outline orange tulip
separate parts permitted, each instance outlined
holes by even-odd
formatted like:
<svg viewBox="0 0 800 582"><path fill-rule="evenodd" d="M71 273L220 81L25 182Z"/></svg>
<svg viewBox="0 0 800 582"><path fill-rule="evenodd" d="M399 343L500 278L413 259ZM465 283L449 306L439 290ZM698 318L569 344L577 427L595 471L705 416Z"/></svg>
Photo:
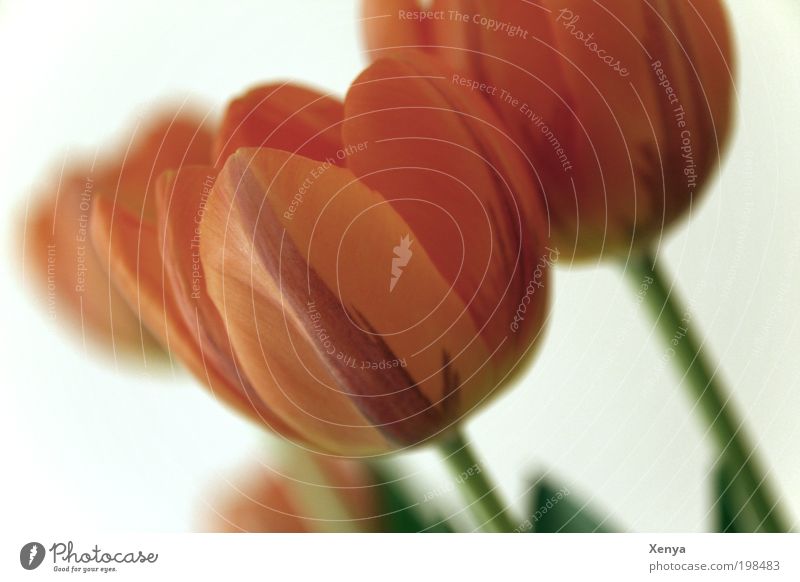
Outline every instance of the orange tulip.
<svg viewBox="0 0 800 582"><path fill-rule="evenodd" d="M79 329L84 336L103 349L113 350L115 354L156 353L161 350L148 331L140 325L136 305L129 306L110 283L103 263L92 248L89 229L92 200L101 195L137 213L151 212L152 202L145 203L148 187L162 171L185 161L189 163L205 162L210 156L210 136L193 114L164 112L156 115L150 125L133 129L130 140L111 152L100 152L96 158L71 162L26 211L24 238L24 266L32 271L51 317L66 320Z"/></svg>
<svg viewBox="0 0 800 582"><path fill-rule="evenodd" d="M544 216L522 157L501 129L499 120L483 102L453 89L419 54L377 62L359 77L343 103L291 85L260 87L231 104L216 142L214 165L179 167L159 179L155 220L137 217L100 198L95 202L92 221L96 247L110 251L113 276L128 299L141 305L144 320L215 392L282 435L324 451L361 455L414 445L438 435L497 392L531 352L545 321L549 265L559 252L544 248Z"/></svg>
<svg viewBox="0 0 800 582"><path fill-rule="evenodd" d="M451 83L462 91L481 94L503 120L532 161L552 222L552 241L564 251L574 250L576 257L595 257L607 253L619 254L648 245L690 208L721 162L720 157L731 133L733 100L733 47L726 15L720 0L688 2L624 0L572 0L566 3L549 0L435 0L426 11L416 0L370 0L363 2L364 26L370 58L379 58L406 46L417 46L449 65Z"/></svg>
<svg viewBox="0 0 800 582"><path fill-rule="evenodd" d="M290 461L273 467L264 463L249 470L240 477L220 483L210 496L202 513L200 526L203 531L218 533L285 533L374 532L380 529L378 500L370 474L362 463L308 454L296 455Z"/></svg>

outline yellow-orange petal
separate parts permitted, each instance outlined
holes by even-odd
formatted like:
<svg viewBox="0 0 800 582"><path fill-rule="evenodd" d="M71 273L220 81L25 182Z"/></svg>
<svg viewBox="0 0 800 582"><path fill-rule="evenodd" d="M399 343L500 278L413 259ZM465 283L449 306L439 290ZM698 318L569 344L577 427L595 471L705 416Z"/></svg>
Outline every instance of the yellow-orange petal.
<svg viewBox="0 0 800 582"><path fill-rule="evenodd" d="M255 88L230 103L215 141L214 164L221 167L232 153L242 147L271 147L322 160L329 159L334 163L341 163L338 154L341 149L340 126L343 114L341 102L332 97L307 88L288 83L263 85Z"/></svg>
<svg viewBox="0 0 800 582"><path fill-rule="evenodd" d="M206 289L206 279L200 256L200 226L209 195L217 177L217 170L208 166L187 166L176 171L163 173L156 187L157 226L159 247L162 257L165 292L174 298L175 313L169 314L187 334L186 340L191 353L187 363L196 376L216 393L221 390L231 394L223 395L225 400L233 400L237 409L243 410L275 432L290 438L298 437L259 397L239 368L223 322Z"/></svg>
<svg viewBox="0 0 800 582"><path fill-rule="evenodd" d="M258 204L264 197L264 190L240 183L241 174L236 163L247 150L240 150L229 158L212 190L201 224L201 255L208 293L218 310L242 370L263 401L310 445L319 451L355 454L368 454L387 450L389 446L385 438L341 391L339 381L318 354L318 346L312 343L293 306L287 307L279 289L274 262L277 258L263 251L262 244L281 234L263 226L254 231L253 222L259 220ZM300 268L298 262L290 262L287 267Z"/></svg>
<svg viewBox="0 0 800 582"><path fill-rule="evenodd" d="M90 224L92 242L100 260L117 289L138 317L167 351L185 365L197 377L203 379L215 395L242 412L254 418L253 404L211 365L207 367L195 340L183 321L172 289L165 281L156 228L154 224L141 222L139 218L106 197L100 196L93 203Z"/></svg>
<svg viewBox="0 0 800 582"><path fill-rule="evenodd" d="M375 426L395 446L416 444L440 432L495 391L494 362L463 303L437 269L412 228L381 195L365 187L348 171L274 149L241 150L229 159L215 187L203 223L202 251L211 295L225 318L237 353L257 390L271 390L263 399L281 406L306 435L331 439L328 445L336 451L351 452L355 443L343 440ZM396 285L392 287L394 260L404 237L414 247ZM214 215L215 235L205 236L206 222ZM330 422L350 429L338 435L330 432ZM298 200L297 188L311 178Z"/></svg>

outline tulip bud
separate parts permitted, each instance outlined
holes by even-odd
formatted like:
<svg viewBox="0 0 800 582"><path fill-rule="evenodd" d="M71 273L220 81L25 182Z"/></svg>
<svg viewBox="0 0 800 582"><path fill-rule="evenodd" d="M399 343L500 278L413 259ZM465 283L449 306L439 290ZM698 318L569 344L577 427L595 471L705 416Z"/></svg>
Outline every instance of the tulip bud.
<svg viewBox="0 0 800 582"><path fill-rule="evenodd" d="M720 0L697 2L646 2L642 0L572 0L564 4L551 1L434 0L428 9L441 18L414 18L422 10L415 0L371 0L364 2L364 26L371 59L394 53L403 46L418 46L450 67L453 84L483 97L499 115L532 162L548 210L553 244L579 258L623 253L649 245L691 207L718 167L731 132L733 100L733 47L726 15Z"/></svg>
<svg viewBox="0 0 800 582"><path fill-rule="evenodd" d="M254 90L232 104L217 140L217 166L184 166L164 174L158 182L154 222L118 211L106 200L97 200L93 215L96 248L110 251L114 277L131 301L141 305L145 322L216 394L284 436L322 451L356 455L377 453L417 444L439 435L498 392L532 352L544 325L548 293L548 270L559 251L544 249L544 216L522 157L502 130L498 118L481 100L457 92L417 54L375 63L353 85L342 108L326 97L285 85Z"/></svg>
<svg viewBox="0 0 800 582"><path fill-rule="evenodd" d="M358 462L311 454L295 452L281 463L261 463L249 469L243 474L219 484L205 503L201 526L202 531L218 533L289 533L374 532L380 530L380 513L375 484L366 466Z"/></svg>
<svg viewBox="0 0 800 582"><path fill-rule="evenodd" d="M199 162L209 159L211 137L194 115L183 113L160 113L147 126L134 128L129 140L110 153L101 150L96 158L70 162L44 193L33 202L26 212L24 265L33 272L40 288L46 293L46 305L51 318L69 322L100 348L114 351L116 355L129 356L143 351L151 355L161 351L158 344L140 323L137 304L128 305L109 280L107 273L108 265L101 260L92 246L89 223L93 201L100 195L137 214L151 214L155 178L165 170L183 162Z"/></svg>

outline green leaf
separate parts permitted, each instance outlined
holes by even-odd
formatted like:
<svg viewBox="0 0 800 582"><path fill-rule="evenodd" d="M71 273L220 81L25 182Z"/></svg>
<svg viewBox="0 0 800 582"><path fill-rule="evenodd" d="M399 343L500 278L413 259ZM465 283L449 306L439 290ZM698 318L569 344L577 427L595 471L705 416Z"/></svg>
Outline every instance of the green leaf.
<svg viewBox="0 0 800 582"><path fill-rule="evenodd" d="M380 513L382 517L381 532L413 533L421 532L430 533L452 533L452 529L444 520L431 516L420 510L419 503L415 502L398 480L388 472L373 465L370 469L373 474L373 482L379 484L375 486L374 490L377 494Z"/></svg>
<svg viewBox="0 0 800 582"><path fill-rule="evenodd" d="M591 508L574 494L569 488L557 485L545 477L541 477L533 486L531 500L527 518L521 525L519 531L524 532L549 533L605 533L618 531L609 519Z"/></svg>

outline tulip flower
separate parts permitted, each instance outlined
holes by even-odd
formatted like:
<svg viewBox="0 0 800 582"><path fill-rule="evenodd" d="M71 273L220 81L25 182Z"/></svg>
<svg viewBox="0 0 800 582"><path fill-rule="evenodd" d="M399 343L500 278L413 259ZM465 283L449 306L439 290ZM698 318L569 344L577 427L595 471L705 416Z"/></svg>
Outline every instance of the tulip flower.
<svg viewBox="0 0 800 582"><path fill-rule="evenodd" d="M753 447L748 441L715 365L702 350L703 341L682 323L684 308L650 250L660 239L665 229L691 210L719 166L732 129L735 62L731 29L721 0L693 2L626 0L572 0L562 4L549 0L435 0L424 7L417 0L370 0L363 2L363 22L369 57L377 60L414 46L448 67L450 82L461 91L479 95L495 110L531 162L550 218L551 244L576 258L627 257L626 270L652 312L682 377L704 415L725 460L739 477L742 498L751 499L760 529L785 532L789 528Z"/></svg>
<svg viewBox="0 0 800 582"><path fill-rule="evenodd" d="M545 218L523 157L500 127L500 120L481 100L452 88L420 54L410 54L371 65L353 84L344 103L293 85L271 85L253 90L230 105L217 137L212 166L183 165L163 174L157 184L155 217L133 215L102 197L94 203L92 220L96 248L108 251L113 279L157 336L220 396L283 436L321 451L357 455L372 454L415 445L441 434L504 387L533 351L546 317L549 267L559 250L544 248Z"/></svg>
<svg viewBox="0 0 800 582"><path fill-rule="evenodd" d="M161 350L147 330L141 326L135 305L129 306L110 283L106 268L92 247L89 222L92 202L97 196L105 196L115 204L128 207L137 214L152 212L152 193L146 202L148 192L160 172L183 162L200 163L210 159L211 133L202 128L199 118L189 113L161 112L143 127L135 127L128 141L106 151L100 150L94 159L71 160L26 210L24 238L24 267L33 273L51 318L69 322L93 343L118 355L155 354Z"/></svg>
<svg viewBox="0 0 800 582"><path fill-rule="evenodd" d="M463 92L480 94L496 111L533 164L548 209L553 245L581 259L645 249L694 204L717 168L731 132L733 100L733 47L726 15L720 0L697 2L648 2L637 0L573 0L566 2L515 0L435 0L425 10L417 0L368 0L363 3L365 37L370 58L379 58L407 46L419 47L449 66L451 83Z"/></svg>
<svg viewBox="0 0 800 582"><path fill-rule="evenodd" d="M205 502L206 507L202 512L201 530L216 533L284 533L373 532L381 530L378 497L372 477L364 464L354 461L296 452L283 463L262 463L233 478L218 484Z"/></svg>

